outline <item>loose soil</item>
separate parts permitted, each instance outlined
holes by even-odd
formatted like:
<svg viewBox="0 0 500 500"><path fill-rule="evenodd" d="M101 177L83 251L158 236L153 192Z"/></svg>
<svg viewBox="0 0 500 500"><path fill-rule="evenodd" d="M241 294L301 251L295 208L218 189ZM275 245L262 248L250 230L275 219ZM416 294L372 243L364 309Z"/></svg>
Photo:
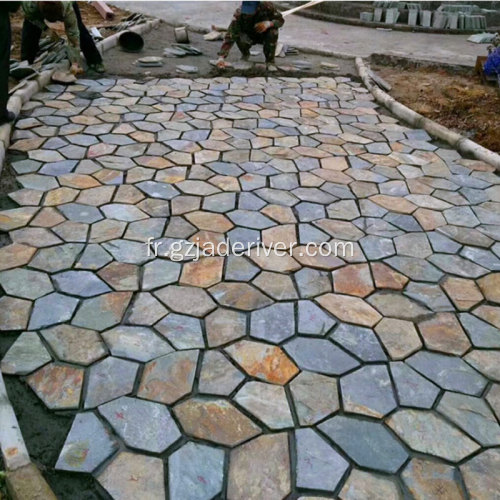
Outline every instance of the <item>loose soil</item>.
<svg viewBox="0 0 500 500"><path fill-rule="evenodd" d="M472 73L468 74L458 74L452 70L426 67L414 68L405 68L372 64L372 69L389 83L394 88L388 93L398 101L426 117L430 118L447 127L462 134L494 152L500 152L500 91L497 87L483 84L479 76Z"/></svg>

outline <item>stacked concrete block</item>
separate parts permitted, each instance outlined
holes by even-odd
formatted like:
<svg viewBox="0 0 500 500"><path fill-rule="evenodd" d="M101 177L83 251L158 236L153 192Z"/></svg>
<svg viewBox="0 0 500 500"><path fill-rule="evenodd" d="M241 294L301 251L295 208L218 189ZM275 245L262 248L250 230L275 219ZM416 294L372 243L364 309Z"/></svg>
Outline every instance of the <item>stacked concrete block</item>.
<svg viewBox="0 0 500 500"><path fill-rule="evenodd" d="M408 11L408 25L412 26L416 26L417 25L418 17L418 10L414 9Z"/></svg>
<svg viewBox="0 0 500 500"><path fill-rule="evenodd" d="M431 25L432 16L432 12L427 10L424 10L420 12L420 25L424 27L430 27Z"/></svg>
<svg viewBox="0 0 500 500"><path fill-rule="evenodd" d="M442 29L446 26L447 22L447 14L443 12L437 11L435 11L433 17L432 26L433 28Z"/></svg>
<svg viewBox="0 0 500 500"><path fill-rule="evenodd" d="M379 7L376 7L374 13L374 22L380 22L382 21L383 13L383 8Z"/></svg>
<svg viewBox="0 0 500 500"><path fill-rule="evenodd" d="M372 22L374 18L374 13L372 12L362 12L360 15L360 20L366 22Z"/></svg>

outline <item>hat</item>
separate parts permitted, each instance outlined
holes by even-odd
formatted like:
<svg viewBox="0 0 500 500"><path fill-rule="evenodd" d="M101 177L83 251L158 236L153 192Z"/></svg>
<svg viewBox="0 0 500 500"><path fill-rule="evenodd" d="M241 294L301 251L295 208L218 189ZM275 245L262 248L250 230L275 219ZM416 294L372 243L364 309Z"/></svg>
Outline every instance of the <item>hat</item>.
<svg viewBox="0 0 500 500"><path fill-rule="evenodd" d="M241 7L241 13L244 14L250 15L255 14L256 11L260 2L258 1L243 1Z"/></svg>

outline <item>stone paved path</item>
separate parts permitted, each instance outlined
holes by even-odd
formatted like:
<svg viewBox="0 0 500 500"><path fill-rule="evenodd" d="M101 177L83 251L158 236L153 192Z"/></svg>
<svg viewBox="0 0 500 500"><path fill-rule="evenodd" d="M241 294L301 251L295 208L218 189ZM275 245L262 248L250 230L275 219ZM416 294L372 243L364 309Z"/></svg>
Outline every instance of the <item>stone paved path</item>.
<svg viewBox="0 0 500 500"><path fill-rule="evenodd" d="M24 116L18 121L11 150L26 155L12 160L22 189L9 195L20 207L0 213L0 229L9 232L13 243L0 249L0 329L20 334L0 364L4 374L21 376L50 410L73 410L76 416L55 468L90 473L113 499L279 499L287 497L395 498L500 498L500 180L486 164L463 159L455 151L435 145L424 131L406 128L377 107L369 93L360 84L341 78L300 79L130 80L81 81L69 88L53 85L24 107ZM226 237L231 241L297 244L284 255L216 256L176 262L161 254L174 241L184 253L189 242L218 243ZM351 240L354 252L343 257L305 255L306 243ZM149 255L145 243L149 237L161 242L158 258Z"/></svg>

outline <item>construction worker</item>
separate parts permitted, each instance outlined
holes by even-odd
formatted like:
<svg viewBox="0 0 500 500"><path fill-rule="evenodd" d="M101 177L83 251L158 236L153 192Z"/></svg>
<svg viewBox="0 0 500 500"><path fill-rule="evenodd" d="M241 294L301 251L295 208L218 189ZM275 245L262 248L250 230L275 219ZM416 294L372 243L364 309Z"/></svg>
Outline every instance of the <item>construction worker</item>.
<svg viewBox="0 0 500 500"><path fill-rule="evenodd" d="M39 43L42 33L49 29L44 21L52 22L63 21L68 42L67 52L71 65L70 71L76 75L83 73L80 54L80 47L84 55L90 70L100 73L105 71L100 54L92 37L83 23L77 2L43 1L24 1L22 5L25 17L22 33L21 58L33 64L39 49ZM57 40L57 35L52 32L52 36Z"/></svg>
<svg viewBox="0 0 500 500"><path fill-rule="evenodd" d="M284 20L281 14L271 2L249 1L243 1L240 8L235 11L232 21L228 29L222 46L218 54L219 58L216 65L220 68L226 67L226 59L234 43L236 43L242 54L242 60L248 60L251 46L262 43L268 71L276 71L277 69L274 62L279 28L283 26Z"/></svg>
<svg viewBox="0 0 500 500"><path fill-rule="evenodd" d="M9 15L18 9L20 2L0 2L0 125L13 121L15 118L15 114L7 110L8 96L8 84L10 65L11 35L10 19Z"/></svg>

